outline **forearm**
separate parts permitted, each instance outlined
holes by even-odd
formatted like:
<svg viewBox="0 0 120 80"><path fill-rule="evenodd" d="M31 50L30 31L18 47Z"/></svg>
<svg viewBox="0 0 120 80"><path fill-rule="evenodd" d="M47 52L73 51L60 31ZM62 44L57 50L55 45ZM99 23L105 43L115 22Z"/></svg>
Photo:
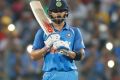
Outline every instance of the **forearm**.
<svg viewBox="0 0 120 80"><path fill-rule="evenodd" d="M44 57L44 56L47 52L47 48L45 46L44 48L36 50L33 50L30 54L31 59L36 60L38 60Z"/></svg>
<svg viewBox="0 0 120 80"><path fill-rule="evenodd" d="M76 52L75 51L76 55L74 59L75 60L80 61L78 60L83 60L85 56L85 52L84 49L80 49L80 51Z"/></svg>
<svg viewBox="0 0 120 80"><path fill-rule="evenodd" d="M84 49L82 49L78 52L69 51L62 49L61 52L62 53L70 58L78 61L79 60L83 60L85 56Z"/></svg>
<svg viewBox="0 0 120 80"><path fill-rule="evenodd" d="M76 53L72 51L64 50L66 49L61 49L60 52L64 55L72 59L74 59L76 55Z"/></svg>
<svg viewBox="0 0 120 80"><path fill-rule="evenodd" d="M84 55L83 54L85 53L79 53L79 56L78 53L71 51L69 51L67 56L70 58L78 61L79 60L83 60L84 59Z"/></svg>
<svg viewBox="0 0 120 80"><path fill-rule="evenodd" d="M76 55L76 53L72 51L68 51L67 56L72 59L74 59Z"/></svg>

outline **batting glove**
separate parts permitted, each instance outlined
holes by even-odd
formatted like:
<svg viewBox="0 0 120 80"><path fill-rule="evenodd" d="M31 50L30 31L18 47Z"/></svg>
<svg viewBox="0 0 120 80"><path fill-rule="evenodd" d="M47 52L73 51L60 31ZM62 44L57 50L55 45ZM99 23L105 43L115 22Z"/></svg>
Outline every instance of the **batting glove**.
<svg viewBox="0 0 120 80"><path fill-rule="evenodd" d="M59 40L53 43L53 48L59 51L59 50L63 49L68 50L70 50L69 43L65 41Z"/></svg>
<svg viewBox="0 0 120 80"><path fill-rule="evenodd" d="M54 34L50 34L46 40L45 42L44 40L45 46L50 48L53 44L54 42L60 40L60 35L56 33L52 33Z"/></svg>

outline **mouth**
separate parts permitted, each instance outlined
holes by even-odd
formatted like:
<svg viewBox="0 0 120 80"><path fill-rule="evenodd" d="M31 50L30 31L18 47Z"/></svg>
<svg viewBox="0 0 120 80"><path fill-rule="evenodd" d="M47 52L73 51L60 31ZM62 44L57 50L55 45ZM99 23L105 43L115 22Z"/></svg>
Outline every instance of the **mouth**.
<svg viewBox="0 0 120 80"><path fill-rule="evenodd" d="M61 19L62 17L61 16L57 16L56 19Z"/></svg>
<svg viewBox="0 0 120 80"><path fill-rule="evenodd" d="M64 14L63 16L61 15L62 16L59 15L54 18L56 19L65 19L66 16Z"/></svg>
<svg viewBox="0 0 120 80"><path fill-rule="evenodd" d="M65 18L64 18L60 16L55 16L57 17L52 18L52 21L58 24L62 23L63 22Z"/></svg>

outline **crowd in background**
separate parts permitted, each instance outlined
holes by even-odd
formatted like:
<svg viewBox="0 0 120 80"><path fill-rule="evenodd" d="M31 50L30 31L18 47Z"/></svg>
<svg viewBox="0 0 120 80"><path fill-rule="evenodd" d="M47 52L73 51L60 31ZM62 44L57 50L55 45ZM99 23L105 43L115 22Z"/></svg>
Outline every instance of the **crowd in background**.
<svg viewBox="0 0 120 80"><path fill-rule="evenodd" d="M82 33L82 34L86 48L85 47L86 56L84 60L76 62L76 64L78 67L78 71L80 72L79 76L80 80L120 80L120 0L67 0L70 9L68 18L66 19L67 23L74 26L75 27L79 27ZM41 80L42 71L41 73L42 65L42 60L38 61L32 61L29 56L27 50L27 46L33 43L33 41L35 34L40 27L39 26L33 15L29 6L29 1L31 0L0 0L0 80ZM8 27L11 23L15 25L15 30L13 31L9 31ZM50 0L40 0L44 2L44 8L47 9L47 5L49 1ZM114 63L114 67L110 67L109 68L108 63L111 59ZM108 48L106 47L106 43L109 43ZM113 44L113 48L109 49L110 48Z"/></svg>

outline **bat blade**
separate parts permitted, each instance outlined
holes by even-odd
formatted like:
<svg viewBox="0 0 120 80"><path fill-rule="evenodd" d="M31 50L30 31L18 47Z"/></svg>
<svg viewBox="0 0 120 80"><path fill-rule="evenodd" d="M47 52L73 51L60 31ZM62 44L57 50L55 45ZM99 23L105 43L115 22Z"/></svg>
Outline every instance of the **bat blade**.
<svg viewBox="0 0 120 80"><path fill-rule="evenodd" d="M30 6L35 17L41 27L45 33L47 35L48 35L54 32L54 31L51 25L51 21L46 14L40 2L41 1L31 1L30 4Z"/></svg>

